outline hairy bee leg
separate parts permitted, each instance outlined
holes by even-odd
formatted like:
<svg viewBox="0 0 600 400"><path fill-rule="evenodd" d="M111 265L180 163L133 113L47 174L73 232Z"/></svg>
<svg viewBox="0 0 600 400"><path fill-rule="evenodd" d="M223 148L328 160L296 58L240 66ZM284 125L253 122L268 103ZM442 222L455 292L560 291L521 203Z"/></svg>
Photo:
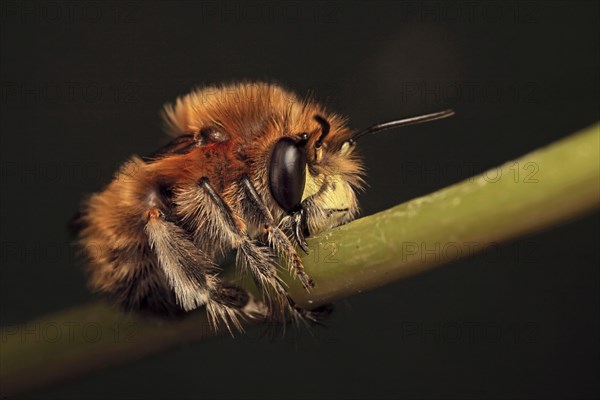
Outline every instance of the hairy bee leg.
<svg viewBox="0 0 600 400"><path fill-rule="evenodd" d="M260 282L262 288L267 284L281 294L286 293L283 283L276 273L276 264L267 248L258 246L247 234L245 225L242 220L236 217L231 209L213 188L207 178L202 178L199 182L199 186L203 189L218 210L221 218L220 226L228 226L230 233L229 244L238 248L238 257L241 263L249 268L255 276Z"/></svg>
<svg viewBox="0 0 600 400"><path fill-rule="evenodd" d="M305 289L308 290L314 286L314 282L310 276L305 273L303 264L294 247L285 233L279 227L275 226L274 219L247 175L243 175L240 186L245 203L244 211L249 219L253 220L258 226L263 226L271 244L279 254L285 258L287 263L290 268L299 278Z"/></svg>
<svg viewBox="0 0 600 400"><path fill-rule="evenodd" d="M191 231L201 233L198 238L210 237L210 242L222 249L237 249L237 264L243 269L249 271L260 289L267 292L264 297L272 314L279 314L280 319L284 319L289 306L286 289L283 282L277 274L277 264L269 248L261 246L250 238L246 231L246 227L243 221L233 213L231 209L212 186L207 178L201 178L195 186L186 188L176 195L176 202L182 215L190 215L187 211L196 208L196 214L184 221ZM209 245L205 239L198 241L197 245L202 248ZM198 209L198 204L204 205Z"/></svg>
<svg viewBox="0 0 600 400"><path fill-rule="evenodd" d="M156 254L160 265L166 275L167 281L174 291L179 304L184 310L189 311L205 304L214 327L218 320L222 320L230 331L229 320L240 330L242 329L239 319L240 311L247 306L250 300L249 295L243 290L232 285L225 285L216 276L218 269L209 257L199 249L187 238L184 230L173 223L165 220L164 215L158 208L149 208L145 214L146 221L145 230L151 247Z"/></svg>

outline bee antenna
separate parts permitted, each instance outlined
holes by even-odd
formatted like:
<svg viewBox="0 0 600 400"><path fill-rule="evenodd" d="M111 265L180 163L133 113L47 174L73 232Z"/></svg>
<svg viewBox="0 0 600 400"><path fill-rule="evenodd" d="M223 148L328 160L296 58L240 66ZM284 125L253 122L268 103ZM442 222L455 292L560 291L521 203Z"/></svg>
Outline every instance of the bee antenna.
<svg viewBox="0 0 600 400"><path fill-rule="evenodd" d="M363 136L369 134L389 129L394 128L428 122L437 120L449 117L455 114L453 110L449 109L443 111L434 113L417 116L391 121L375 124L368 128L353 135L351 139L347 142L351 144Z"/></svg>
<svg viewBox="0 0 600 400"><path fill-rule="evenodd" d="M315 146L316 148L320 148L324 140L328 134L330 130L330 125L328 121L324 118L318 115L315 115L314 118L321 126L322 133L321 135L316 142Z"/></svg>

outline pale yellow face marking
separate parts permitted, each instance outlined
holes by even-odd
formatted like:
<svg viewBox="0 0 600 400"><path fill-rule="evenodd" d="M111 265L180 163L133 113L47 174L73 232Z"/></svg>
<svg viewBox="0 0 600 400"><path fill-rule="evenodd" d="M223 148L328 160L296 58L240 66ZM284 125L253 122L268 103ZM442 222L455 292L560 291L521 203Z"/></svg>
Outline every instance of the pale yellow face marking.
<svg viewBox="0 0 600 400"><path fill-rule="evenodd" d="M350 207L352 203L352 190L344 181L340 175L331 175L326 177L322 174L315 176L311 175L307 166L306 171L306 180L304 192L302 197L302 201L311 196L319 192L320 188L325 184L325 180L327 180L328 188L319 198L319 206L331 209L342 209Z"/></svg>
<svg viewBox="0 0 600 400"><path fill-rule="evenodd" d="M324 176L321 174L315 177L310 174L308 166L306 166L306 170L305 174L306 178L305 182L305 186L301 201L302 201L318 192L320 188L324 182Z"/></svg>
<svg viewBox="0 0 600 400"><path fill-rule="evenodd" d="M327 208L338 209L348 208L353 200L352 194L352 189L342 180L341 175L333 175L326 177L322 174L315 176L311 175L306 165L306 179L305 186L301 201L319 192L320 188L324 185L326 178L329 185L328 190L324 192L320 199L320 206ZM351 151L353 146L350 142L344 142L338 154L342 156L346 155ZM316 149L316 162L318 163L322 159L323 149L327 143L323 143L322 147Z"/></svg>

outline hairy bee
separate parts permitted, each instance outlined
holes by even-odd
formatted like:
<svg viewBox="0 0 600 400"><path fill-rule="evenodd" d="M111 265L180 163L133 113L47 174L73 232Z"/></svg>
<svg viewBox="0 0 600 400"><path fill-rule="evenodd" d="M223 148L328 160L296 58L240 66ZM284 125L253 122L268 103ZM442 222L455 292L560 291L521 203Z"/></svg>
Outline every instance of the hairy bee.
<svg viewBox="0 0 600 400"><path fill-rule="evenodd" d="M304 270L297 248L307 251L305 237L350 221L357 215L358 207L355 191L361 187L362 164L355 152L355 140L365 134L393 127L442 118L453 113L448 111L379 124L357 134L347 128L344 119L310 100L304 100L274 84L245 83L197 90L164 107L163 115L166 129L174 138L156 153L146 158L134 156L124 164L107 187L85 200L79 219L79 240L89 259L89 282L94 291L107 294L125 308L167 315L190 311L204 304L214 325L220 321L240 327L240 318L262 314L280 322L295 318L315 319L313 313L295 306L277 273L279 258L308 290L315 284ZM256 301L244 290L219 279L218 257L231 250L237 251L237 264L242 271L250 274L263 293L263 300Z"/></svg>

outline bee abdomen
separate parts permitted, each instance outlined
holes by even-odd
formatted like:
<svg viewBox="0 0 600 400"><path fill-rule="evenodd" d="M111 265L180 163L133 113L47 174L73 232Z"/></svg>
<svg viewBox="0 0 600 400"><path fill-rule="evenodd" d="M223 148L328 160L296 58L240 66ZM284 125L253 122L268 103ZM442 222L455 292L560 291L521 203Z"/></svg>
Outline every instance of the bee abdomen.
<svg viewBox="0 0 600 400"><path fill-rule="evenodd" d="M139 158L134 158L123 166L111 184L103 191L92 196L86 203L80 219L80 240L89 261L88 272L91 289L108 297L126 310L169 316L183 313L183 309L177 304L175 296L166 279L164 272L160 267L156 255L152 250L147 236L144 230L145 225L144 214L150 203L168 207L170 202L164 182L158 179L153 179L145 173L145 164Z"/></svg>

